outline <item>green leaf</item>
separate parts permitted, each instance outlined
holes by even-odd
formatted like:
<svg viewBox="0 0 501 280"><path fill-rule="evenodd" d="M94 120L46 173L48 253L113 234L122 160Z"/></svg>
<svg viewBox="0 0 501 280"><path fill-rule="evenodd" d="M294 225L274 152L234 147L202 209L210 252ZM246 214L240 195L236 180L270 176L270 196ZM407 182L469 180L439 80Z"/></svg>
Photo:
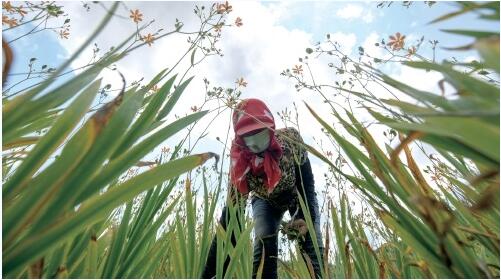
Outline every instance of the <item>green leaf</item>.
<svg viewBox="0 0 501 280"><path fill-rule="evenodd" d="M137 239L141 232L144 228L146 224L151 221L150 218L151 213L155 213L153 206L155 206L151 202L153 196L157 197L162 187L159 185L148 191L144 197L141 202L142 203L138 213L137 212L133 221L132 221L130 229L127 235L127 239L129 240L129 244L133 244L137 243ZM125 256L130 255L131 245L127 246L126 247L124 252Z"/></svg>
<svg viewBox="0 0 501 280"><path fill-rule="evenodd" d="M93 143L92 134L92 129L89 125L85 125L65 146L59 157L39 175L29 183L29 187L20 193L18 200L6 209L3 216L4 220L4 240L4 248L8 248L16 244L12 241L19 237L20 231L30 223L37 222L41 215L46 213L46 210L57 197L57 194L61 189L62 184L78 165L85 153Z"/></svg>
<svg viewBox="0 0 501 280"><path fill-rule="evenodd" d="M4 143L2 148L3 148L4 151L12 149L17 148L28 146L35 144L39 141L41 137L37 137L37 136L32 137L26 136L27 137L22 137L15 141L10 143Z"/></svg>
<svg viewBox="0 0 501 280"><path fill-rule="evenodd" d="M54 124L55 120L60 116L59 112L63 110L52 110L42 115L37 119L23 127L17 129L8 135L2 135L3 143L7 143L15 141L24 136L28 134L31 134L39 132L43 129L50 127Z"/></svg>
<svg viewBox="0 0 501 280"><path fill-rule="evenodd" d="M191 55L190 62L192 66L194 66L195 60L195 55L197 48L194 48L194 49Z"/></svg>
<svg viewBox="0 0 501 280"><path fill-rule="evenodd" d="M408 114L430 113L439 113L435 110L430 108L425 108L420 106L405 102L393 99L382 99L383 102L389 105L398 107L404 112Z"/></svg>
<svg viewBox="0 0 501 280"><path fill-rule="evenodd" d="M123 142L119 146L111 157L111 160L115 158L119 155L126 151L127 148L133 145L136 140L142 136L146 129L150 125L165 99L171 88L177 75L175 75L167 81L153 97L153 98L145 109L139 117L134 123L124 138Z"/></svg>
<svg viewBox="0 0 501 280"><path fill-rule="evenodd" d="M499 128L488 125L473 118L466 118L436 117L426 117L424 124L410 123L382 122L393 128L398 130L405 129L411 131L420 131L437 135L450 137L459 141L471 147L494 161L499 162Z"/></svg>
<svg viewBox="0 0 501 280"><path fill-rule="evenodd" d="M97 272L98 263L97 246L97 242L96 238L95 233L89 237L90 240L87 247L87 254L85 258L85 265L84 272L87 278L94 279L98 277Z"/></svg>
<svg viewBox="0 0 501 280"><path fill-rule="evenodd" d="M233 277L235 271L238 265L240 265L240 264L237 260L238 258L244 251L250 239L250 234L253 229L253 226L249 226L241 233L240 238L238 238L235 248L231 253L230 259L230 263L229 263L225 274L225 278L229 277Z"/></svg>
<svg viewBox="0 0 501 280"><path fill-rule="evenodd" d="M28 95L28 93L18 96L4 107L2 111L3 122L2 131L5 138L3 139L11 139L16 130L26 125L39 118L47 111L61 105L72 97L76 95L85 87L96 78L100 69L93 67L78 76L77 76L55 89L36 100L22 100L22 104L17 104L16 99L23 98Z"/></svg>
<svg viewBox="0 0 501 280"><path fill-rule="evenodd" d="M499 75L500 71L500 41L499 36L492 38L487 38L479 39L474 45L483 59L485 65L489 68L495 70Z"/></svg>
<svg viewBox="0 0 501 280"><path fill-rule="evenodd" d="M158 114L155 120L157 120L157 121L161 120L168 115L173 108L176 103L183 92L190 82L192 81L193 77L192 77L187 80L178 86L176 88L174 92L171 96L166 104Z"/></svg>
<svg viewBox="0 0 501 280"><path fill-rule="evenodd" d="M477 162L490 166L497 166L496 162L461 142L457 140L452 138L444 137L438 134L426 134L419 139L439 148L458 154L471 159ZM379 113L369 110L372 116L382 123L387 124L389 127L400 124L394 120L390 118L385 117ZM401 127L397 129L407 134L413 131L414 127Z"/></svg>
<svg viewBox="0 0 501 280"><path fill-rule="evenodd" d="M56 213L61 213L65 211L69 211L74 204L76 199L80 193L84 191L82 188L92 179L94 175L100 171L102 164L118 145L116 135L123 135L138 109L142 96L133 94L130 98L126 98L124 102L120 106L120 101L122 97L119 96L96 112L89 120L89 134L93 141L92 145L84 155L77 168L74 169L62 183L61 190L65 190L71 188L73 192L60 191L54 201L40 219L36 223L32 228L39 230L49 224L57 216Z"/></svg>
<svg viewBox="0 0 501 280"><path fill-rule="evenodd" d="M404 62L404 66L405 65L415 68L422 69L431 69L439 72L443 74L447 81L453 85L459 92L460 95L472 95L477 96L485 100L490 100L491 102L495 102L495 104L499 104L499 88L493 85L475 78L463 73L459 72L455 70L450 66L443 65L432 63L419 61L414 61L412 62Z"/></svg>
<svg viewBox="0 0 501 280"><path fill-rule="evenodd" d="M121 256L122 251L126 244L126 235L127 233L132 210L132 202L128 202L126 205L117 234L114 236L104 268L102 278L115 278L115 274L117 271L117 265Z"/></svg>
<svg viewBox="0 0 501 280"><path fill-rule="evenodd" d="M130 244L131 250L129 254L125 255L121 262L122 262L121 268L115 277L120 278L128 278L130 272L141 269L141 266L137 265L139 260L138 260L137 256L145 255L148 251L146 250L148 242L154 240L159 228L165 221L175 208L181 196L177 196L168 206L158 217L153 224L150 224L143 228L141 234L140 238L134 243Z"/></svg>
<svg viewBox="0 0 501 280"><path fill-rule="evenodd" d="M186 215L187 239L187 261L186 266L192 265L198 268L200 265L196 263L196 253L197 255L196 248L197 250L196 244L195 231L197 227L196 220L197 215L196 206L197 208L196 196L194 200L191 189L191 182L189 178L186 178L185 188L186 196L185 201L186 199L185 206ZM192 274L189 276L195 278ZM187 271L190 271L189 267Z"/></svg>
<svg viewBox="0 0 501 280"><path fill-rule="evenodd" d="M206 115L208 111L201 111L179 119L158 131L146 139L142 141L106 165L93 180L83 187L84 191L77 199L77 202L82 202L103 187L126 171L129 167L137 162L158 145L170 137L201 118Z"/></svg>
<svg viewBox="0 0 501 280"><path fill-rule="evenodd" d="M381 212L379 215L383 222L390 228L395 232L397 232L399 237L407 244L413 248L418 254L424 258L431 267L434 267L441 277L450 278L456 278L457 276L451 272L435 254L430 253L428 249L417 239L414 236L412 232L411 232L397 221L396 219L392 217L389 213Z"/></svg>
<svg viewBox="0 0 501 280"><path fill-rule="evenodd" d="M443 15L428 23L429 24L431 24L439 22L450 19L457 16L473 11L478 9L487 8L492 8L493 4L495 4L495 2L482 3L477 3L465 1L463 2L457 2L461 5L463 5L463 9ZM499 16L496 18L499 19Z"/></svg>
<svg viewBox="0 0 501 280"><path fill-rule="evenodd" d="M203 163L213 155L209 154L201 154L187 157L169 162L141 174L125 182L118 187L112 189L100 196L91 199L82 205L79 210L66 216L65 218L36 235L32 235L8 252L4 252L4 272L15 271L29 263L70 238L76 234L90 223L103 219L116 207L130 200L140 193L164 181L175 177Z"/></svg>
<svg viewBox="0 0 501 280"><path fill-rule="evenodd" d="M57 270L62 263L65 256L64 256L66 252L65 251L66 244L64 244L59 248L55 249L50 255L51 255L49 259L48 258L48 263L45 268L44 277L45 278L53 278L56 274Z"/></svg>
<svg viewBox="0 0 501 280"><path fill-rule="evenodd" d="M483 38L485 38L493 36L498 36L499 38L499 32L480 31L476 30L469 30L449 29L441 29L441 31L448 33L454 34L463 35L471 37L474 37L478 39Z"/></svg>
<svg viewBox="0 0 501 280"><path fill-rule="evenodd" d="M70 269L70 275L82 261L85 256L84 253L86 248L89 247L89 240L93 233L92 227L88 227L87 229L83 231L74 238L71 244L67 258L66 263L67 267Z"/></svg>
<svg viewBox="0 0 501 280"><path fill-rule="evenodd" d="M58 119L46 135L43 136L27 157L16 170L16 171L3 186L3 193L4 199L8 199L14 194L24 188L34 174L57 148L66 138L83 117L98 91L101 80L97 80L85 89L81 95L68 107Z"/></svg>
<svg viewBox="0 0 501 280"><path fill-rule="evenodd" d="M451 110L452 108L449 103L449 101L445 98L435 94L419 90L409 86L394 79L384 74L380 74L380 75L384 82L390 85L406 94L411 97L419 101L424 103L427 107L432 108L431 104L440 107L446 110ZM411 66L412 64L408 65Z"/></svg>

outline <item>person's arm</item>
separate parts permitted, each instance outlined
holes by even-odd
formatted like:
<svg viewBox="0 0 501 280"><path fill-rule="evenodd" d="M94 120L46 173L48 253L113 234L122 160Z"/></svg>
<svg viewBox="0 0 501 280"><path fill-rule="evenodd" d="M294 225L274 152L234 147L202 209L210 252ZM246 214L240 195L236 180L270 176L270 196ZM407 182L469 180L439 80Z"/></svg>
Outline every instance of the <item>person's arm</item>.
<svg viewBox="0 0 501 280"><path fill-rule="evenodd" d="M296 165L296 175L297 189L299 193L303 199L308 208L310 212L313 223L315 223L318 215L318 201L316 195L314 178L310 162L307 157L305 161L302 165Z"/></svg>
<svg viewBox="0 0 501 280"><path fill-rule="evenodd" d="M313 174L307 151L304 145L303 146L304 142L298 130L294 128L288 128L287 132L289 137L293 144L294 149L293 151L295 164L296 182L296 186L299 193L303 199L309 210L314 223L316 220L317 216L319 216L318 204L315 191L315 183Z"/></svg>
<svg viewBox="0 0 501 280"><path fill-rule="evenodd" d="M314 235L309 229L304 241L300 243L301 248L307 253L312 263L316 278L321 278L322 274L320 265L323 261L323 250L322 236L320 228L320 214L317 197L314 184L314 178L310 162L307 157L303 164L297 166L297 187L299 194L305 202L307 209L309 210L311 219L314 227L315 233ZM314 244L312 238L317 239L318 248L320 253L319 257L316 253ZM305 220L305 214L300 208L297 218L301 218Z"/></svg>

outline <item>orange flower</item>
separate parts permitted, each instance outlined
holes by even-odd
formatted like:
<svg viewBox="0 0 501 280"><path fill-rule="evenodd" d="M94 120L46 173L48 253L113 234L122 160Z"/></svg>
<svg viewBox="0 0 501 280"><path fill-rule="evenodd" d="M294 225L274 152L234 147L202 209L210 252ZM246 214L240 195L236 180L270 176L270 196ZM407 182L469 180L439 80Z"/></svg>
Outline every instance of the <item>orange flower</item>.
<svg viewBox="0 0 501 280"><path fill-rule="evenodd" d="M13 18L11 19L7 16L3 15L2 18L2 24L6 24L10 26L8 27L13 27L18 25L17 20Z"/></svg>
<svg viewBox="0 0 501 280"><path fill-rule="evenodd" d="M217 7L217 13L219 14L223 14L225 11L224 4L218 4Z"/></svg>
<svg viewBox="0 0 501 280"><path fill-rule="evenodd" d="M193 112L197 112L198 110L197 106L193 106L190 108Z"/></svg>
<svg viewBox="0 0 501 280"><path fill-rule="evenodd" d="M8 2L2 2L2 9L4 9L8 12L12 12L14 10L10 2L11 1L6 1Z"/></svg>
<svg viewBox="0 0 501 280"><path fill-rule="evenodd" d="M59 35L61 39L68 39L68 37L70 34L66 28L65 30L61 30L59 31Z"/></svg>
<svg viewBox="0 0 501 280"><path fill-rule="evenodd" d="M295 65L293 68L293 73L296 74L302 74L303 71L302 66L303 65Z"/></svg>
<svg viewBox="0 0 501 280"><path fill-rule="evenodd" d="M224 4L218 4L217 7L217 12L218 14L229 13L232 11L232 6L230 5L229 4L227 0Z"/></svg>
<svg viewBox="0 0 501 280"><path fill-rule="evenodd" d="M235 25L238 27L242 26L243 24L242 19L239 17L237 17L235 21Z"/></svg>
<svg viewBox="0 0 501 280"><path fill-rule="evenodd" d="M168 153L170 150L170 148L169 148L165 146L166 147L162 147L161 152L164 153Z"/></svg>
<svg viewBox="0 0 501 280"><path fill-rule="evenodd" d="M150 47L151 45L155 39L153 35L151 33L147 33L149 34L145 36L140 39L146 42L144 43L147 43Z"/></svg>
<svg viewBox="0 0 501 280"><path fill-rule="evenodd" d="M247 86L247 82L243 79L243 77L239 79L237 79L236 84L237 82L238 86L246 87Z"/></svg>
<svg viewBox="0 0 501 280"><path fill-rule="evenodd" d="M20 5L18 9L17 7L17 11L20 16L23 17L27 14L27 12L21 9L23 8L21 4L21 6Z"/></svg>
<svg viewBox="0 0 501 280"><path fill-rule="evenodd" d="M389 36L390 40L387 44L389 46L395 51L397 51L403 48L404 48L405 42L405 40L404 42L406 36L405 35L401 35L400 32L398 32L394 35L396 36L391 35Z"/></svg>
<svg viewBox="0 0 501 280"><path fill-rule="evenodd" d="M141 20L142 22L142 18L143 14L142 15L138 9L137 9L134 11L131 10L130 18L132 18L132 19L136 24L140 22Z"/></svg>
<svg viewBox="0 0 501 280"><path fill-rule="evenodd" d="M417 47L413 46L409 48L408 51L407 55L405 56L409 58L415 54L416 54L417 49L415 48Z"/></svg>

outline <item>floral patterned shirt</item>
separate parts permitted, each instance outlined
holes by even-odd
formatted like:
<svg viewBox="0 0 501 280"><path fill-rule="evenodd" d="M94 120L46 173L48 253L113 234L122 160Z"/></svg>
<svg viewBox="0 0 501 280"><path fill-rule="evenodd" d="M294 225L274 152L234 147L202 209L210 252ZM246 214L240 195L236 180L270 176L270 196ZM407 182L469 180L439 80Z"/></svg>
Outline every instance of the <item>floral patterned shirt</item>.
<svg viewBox="0 0 501 280"><path fill-rule="evenodd" d="M306 162L308 156L305 147L299 144L304 142L303 141L298 131L294 128L275 129L275 135L281 147L283 152L282 156L279 160L279 166L281 170L281 177L276 187L269 194L263 182L263 178L259 176L255 176L250 173L246 174L249 189L251 194L258 197L269 201L276 206L282 208L287 207L291 199L295 196L296 182L296 166L300 166ZM230 187L232 199L239 192L232 186ZM242 197L247 199L247 194Z"/></svg>

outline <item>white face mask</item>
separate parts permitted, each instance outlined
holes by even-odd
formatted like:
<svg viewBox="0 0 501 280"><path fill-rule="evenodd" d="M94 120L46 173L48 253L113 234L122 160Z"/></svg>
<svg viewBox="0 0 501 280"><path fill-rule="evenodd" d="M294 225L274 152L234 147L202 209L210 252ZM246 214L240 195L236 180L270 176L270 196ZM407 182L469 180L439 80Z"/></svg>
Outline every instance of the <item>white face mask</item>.
<svg viewBox="0 0 501 280"><path fill-rule="evenodd" d="M268 129L264 129L264 130L256 134L248 136L244 136L243 139L247 147L254 153L259 153L264 151L268 148L270 141L270 133Z"/></svg>

